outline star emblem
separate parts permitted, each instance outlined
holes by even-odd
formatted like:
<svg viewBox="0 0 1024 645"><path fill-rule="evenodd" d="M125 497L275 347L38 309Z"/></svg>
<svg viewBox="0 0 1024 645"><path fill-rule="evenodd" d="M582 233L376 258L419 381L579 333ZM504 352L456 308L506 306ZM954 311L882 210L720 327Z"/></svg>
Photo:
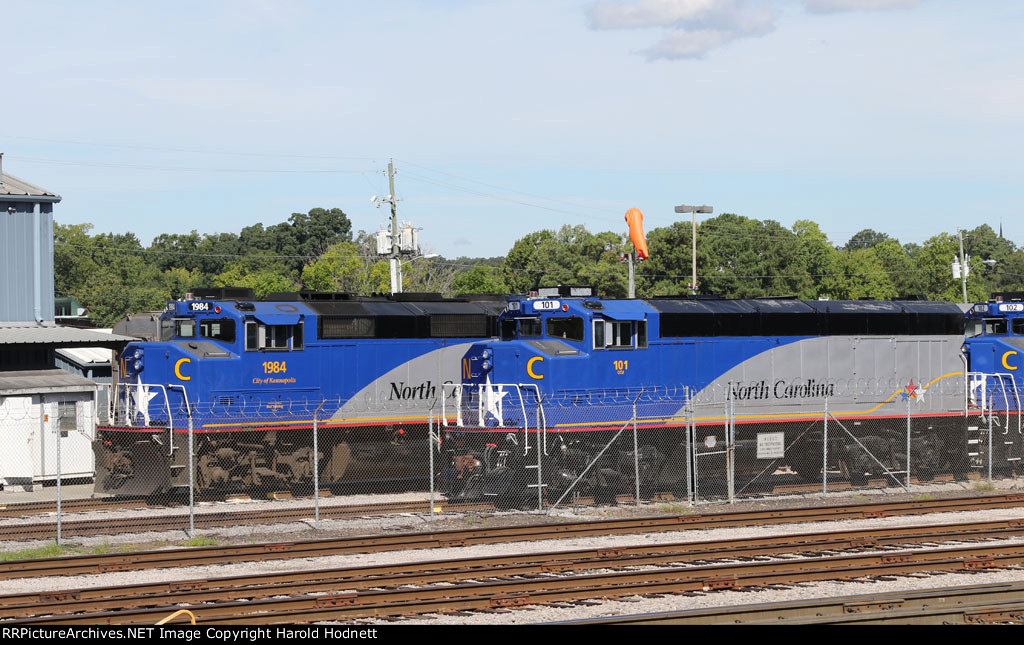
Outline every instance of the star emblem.
<svg viewBox="0 0 1024 645"><path fill-rule="evenodd" d="M907 400L909 398L917 398L916 391L918 388L911 379L910 383L906 387L902 393L903 400Z"/></svg>

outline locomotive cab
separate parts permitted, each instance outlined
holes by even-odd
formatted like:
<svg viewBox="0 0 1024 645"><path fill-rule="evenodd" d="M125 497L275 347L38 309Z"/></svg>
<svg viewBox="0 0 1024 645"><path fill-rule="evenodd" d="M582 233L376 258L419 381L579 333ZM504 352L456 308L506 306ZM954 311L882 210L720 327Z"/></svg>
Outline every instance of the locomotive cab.
<svg viewBox="0 0 1024 645"><path fill-rule="evenodd" d="M969 423L968 428L978 435L978 448L971 456L975 466L985 468L991 459L995 471L1022 471L1020 465L1024 460L1024 427L1020 416L1024 394L1024 380L1020 369L1024 352L1024 292L994 294L989 302L975 304L966 314L966 335L963 350L968 366L966 404ZM991 444L991 455L986 454ZM991 427L991 438L987 433Z"/></svg>

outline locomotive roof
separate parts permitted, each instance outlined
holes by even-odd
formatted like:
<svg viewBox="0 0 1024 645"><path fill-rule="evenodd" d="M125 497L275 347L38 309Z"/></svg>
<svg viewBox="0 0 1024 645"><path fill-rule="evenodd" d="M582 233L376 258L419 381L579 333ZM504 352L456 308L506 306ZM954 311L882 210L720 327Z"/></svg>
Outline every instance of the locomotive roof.
<svg viewBox="0 0 1024 645"><path fill-rule="evenodd" d="M925 301L834 300L746 299L726 300L653 299L645 301L652 307L662 313L718 314L733 314L752 313L771 314L775 313L796 314L939 314L962 315L959 306L954 303Z"/></svg>
<svg viewBox="0 0 1024 645"><path fill-rule="evenodd" d="M425 301L411 301L397 302L381 298L368 298L359 300L341 301L307 301L302 304L314 312L321 315L348 316L417 316L433 314L476 314L485 313L496 315L504 309L505 304L504 300L469 301L457 299L448 299Z"/></svg>

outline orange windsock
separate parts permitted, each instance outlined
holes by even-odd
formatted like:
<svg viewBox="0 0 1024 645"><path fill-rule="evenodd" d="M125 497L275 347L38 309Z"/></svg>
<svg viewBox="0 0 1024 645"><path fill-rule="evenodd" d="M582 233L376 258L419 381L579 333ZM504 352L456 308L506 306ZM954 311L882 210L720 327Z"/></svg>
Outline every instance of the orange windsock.
<svg viewBox="0 0 1024 645"><path fill-rule="evenodd" d="M643 229L643 216L641 211L636 208L630 208L625 215L625 219L628 225L629 229L630 238L640 259L648 259L648 250Z"/></svg>

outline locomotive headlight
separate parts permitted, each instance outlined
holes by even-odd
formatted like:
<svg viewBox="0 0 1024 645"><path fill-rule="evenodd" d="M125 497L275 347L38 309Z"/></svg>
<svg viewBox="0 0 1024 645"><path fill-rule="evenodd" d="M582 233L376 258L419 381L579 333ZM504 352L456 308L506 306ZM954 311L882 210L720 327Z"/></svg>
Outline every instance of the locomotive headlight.
<svg viewBox="0 0 1024 645"><path fill-rule="evenodd" d="M484 370L488 370L491 368L491 364L489 360L484 360L482 363L482 369Z"/></svg>
<svg viewBox="0 0 1024 645"><path fill-rule="evenodd" d="M134 368L136 372L141 372L143 368L143 362L140 360L136 360L133 365Z"/></svg>
<svg viewBox="0 0 1024 645"><path fill-rule="evenodd" d="M482 358L486 360L487 359L489 359L491 355L491 351L488 349L484 349L481 354Z"/></svg>
<svg viewBox="0 0 1024 645"><path fill-rule="evenodd" d="M140 349L135 349L132 355L133 358L137 359L141 359L142 357L142 350Z"/></svg>

